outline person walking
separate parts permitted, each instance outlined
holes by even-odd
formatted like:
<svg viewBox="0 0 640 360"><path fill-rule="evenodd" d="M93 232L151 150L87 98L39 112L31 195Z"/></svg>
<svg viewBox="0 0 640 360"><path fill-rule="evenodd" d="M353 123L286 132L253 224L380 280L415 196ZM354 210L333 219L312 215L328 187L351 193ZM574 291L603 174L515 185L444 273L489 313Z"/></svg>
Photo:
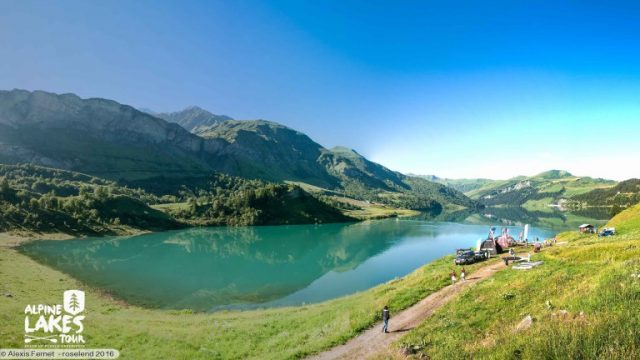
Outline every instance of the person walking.
<svg viewBox="0 0 640 360"><path fill-rule="evenodd" d="M382 311L382 315L383 325L382 330L384 333L388 333L388 322L390 318L390 314L389 311L388 306L384 306L383 310Z"/></svg>
<svg viewBox="0 0 640 360"><path fill-rule="evenodd" d="M452 286L453 284L454 286L457 280L456 275L456 274L455 270L453 270L450 275L451 275Z"/></svg>
<svg viewBox="0 0 640 360"><path fill-rule="evenodd" d="M460 277L462 281L466 281L466 273L464 268L461 269Z"/></svg>

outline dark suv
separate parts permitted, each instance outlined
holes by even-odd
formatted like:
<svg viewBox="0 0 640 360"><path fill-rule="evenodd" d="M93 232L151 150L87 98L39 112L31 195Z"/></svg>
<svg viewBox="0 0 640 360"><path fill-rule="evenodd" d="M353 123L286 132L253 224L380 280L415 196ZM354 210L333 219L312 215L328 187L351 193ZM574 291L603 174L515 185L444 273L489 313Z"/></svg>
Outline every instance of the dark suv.
<svg viewBox="0 0 640 360"><path fill-rule="evenodd" d="M463 265L472 264L487 259L486 252L479 252L477 253L471 250L458 250L456 256L454 263L457 265Z"/></svg>

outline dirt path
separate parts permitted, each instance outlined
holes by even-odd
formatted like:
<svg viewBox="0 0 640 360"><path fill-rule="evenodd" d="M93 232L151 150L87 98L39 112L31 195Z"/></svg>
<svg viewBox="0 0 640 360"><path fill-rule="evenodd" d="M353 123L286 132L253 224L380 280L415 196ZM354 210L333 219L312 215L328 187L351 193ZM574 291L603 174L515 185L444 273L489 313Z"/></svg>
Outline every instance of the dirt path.
<svg viewBox="0 0 640 360"><path fill-rule="evenodd" d="M411 330L433 314L433 312L448 302L464 289L477 282L487 278L497 271L507 268L501 260L500 262L482 267L475 272L464 282L460 281L454 285L450 285L428 296L416 304L397 314L393 314L389 322L389 333L385 334L381 331L382 326L381 322L352 339L345 344L337 346L309 358L314 360L337 359L365 359L375 355L385 354L391 343L398 339L405 332Z"/></svg>

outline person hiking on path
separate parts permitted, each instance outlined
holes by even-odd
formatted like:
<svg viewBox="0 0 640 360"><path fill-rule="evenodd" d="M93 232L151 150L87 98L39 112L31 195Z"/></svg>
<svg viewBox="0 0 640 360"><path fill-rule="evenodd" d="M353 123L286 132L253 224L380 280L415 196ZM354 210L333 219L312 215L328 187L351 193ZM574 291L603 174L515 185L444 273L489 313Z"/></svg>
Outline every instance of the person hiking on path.
<svg viewBox="0 0 640 360"><path fill-rule="evenodd" d="M452 285L455 285L457 279L456 277L456 273L454 269L451 274L449 275L451 275Z"/></svg>
<svg viewBox="0 0 640 360"><path fill-rule="evenodd" d="M384 333L388 333L388 323L390 316L389 309L388 311L388 306L384 306L382 313L383 326L382 330Z"/></svg>
<svg viewBox="0 0 640 360"><path fill-rule="evenodd" d="M461 269L460 277L462 281L466 281L466 277L465 279L466 273L464 268Z"/></svg>

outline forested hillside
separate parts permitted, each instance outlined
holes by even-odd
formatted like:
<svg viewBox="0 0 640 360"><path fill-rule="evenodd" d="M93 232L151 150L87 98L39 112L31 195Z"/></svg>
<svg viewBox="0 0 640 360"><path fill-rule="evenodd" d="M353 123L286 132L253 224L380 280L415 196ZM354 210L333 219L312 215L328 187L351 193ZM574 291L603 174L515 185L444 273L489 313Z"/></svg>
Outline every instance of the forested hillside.
<svg viewBox="0 0 640 360"><path fill-rule="evenodd" d="M0 165L0 231L59 232L75 235L93 235L114 234L135 230L163 230L195 225L256 225L337 222L354 220L328 204L312 196L296 186L284 184L275 184L257 180L249 180L218 174L198 178L192 183L166 183L152 192L79 173L30 165Z"/></svg>
<svg viewBox="0 0 640 360"><path fill-rule="evenodd" d="M602 189L595 189L592 191L572 197L569 206L576 208L589 207L611 207L613 216L623 209L635 204L640 203L640 179L630 179L619 183L614 187Z"/></svg>
<svg viewBox="0 0 640 360"><path fill-rule="evenodd" d="M160 202L159 198L138 189L131 189L119 186L113 182L77 173L28 165L0 165L0 227L0 231L12 230L17 231L58 232L76 235L116 234L129 228L141 230L163 230L184 227L181 223L164 213L150 208L147 203Z"/></svg>
<svg viewBox="0 0 640 360"><path fill-rule="evenodd" d="M178 192L178 198L187 203L162 205L158 206L176 218L193 225L263 225L298 224L354 221L355 219L343 215L341 211L327 203L311 195L295 185L270 183L259 180L248 180L221 174L214 174L205 181L199 179L191 185L180 185L180 189L172 189Z"/></svg>

